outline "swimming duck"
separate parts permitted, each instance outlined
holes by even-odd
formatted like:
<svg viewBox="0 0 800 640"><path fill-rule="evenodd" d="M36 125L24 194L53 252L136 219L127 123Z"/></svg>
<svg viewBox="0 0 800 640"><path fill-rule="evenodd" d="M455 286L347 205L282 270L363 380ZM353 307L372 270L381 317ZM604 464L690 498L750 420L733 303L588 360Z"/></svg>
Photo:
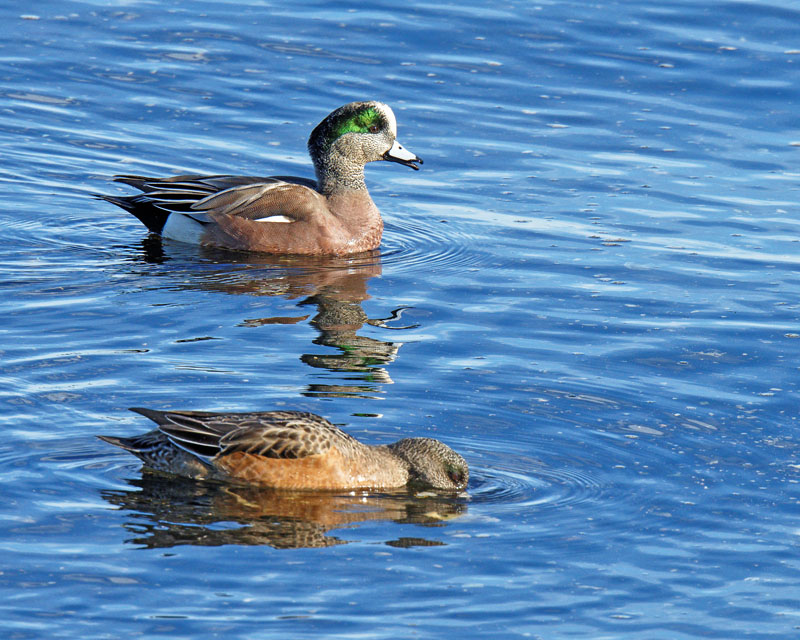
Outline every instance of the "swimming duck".
<svg viewBox="0 0 800 640"><path fill-rule="evenodd" d="M197 479L207 478L286 489L344 490L349 489L386 489L417 485L458 492L467 486L469 476L468 465L462 457L440 441L428 438L405 438L391 444L374 446L361 443L325 419L312 413L293 411L276 411L245 413L220 413L189 411L163 411L141 408L130 409L153 420L159 427L145 434L129 438L97 436L103 440L131 452L153 469Z"/></svg>
<svg viewBox="0 0 800 640"><path fill-rule="evenodd" d="M308 149L316 174L316 180L284 176L266 177L219 175L183 175L161 178L126 175L115 176L114 180L138 188L142 193L131 196L97 195L102 199L119 206L133 214L152 232L174 240L228 249L284 254L321 255L347 255L375 249L380 245L384 222L364 183L364 165L369 162L383 160L400 163L418 170L422 160L398 143L396 117L390 107L379 101L349 103L335 110L314 128L308 140Z"/></svg>

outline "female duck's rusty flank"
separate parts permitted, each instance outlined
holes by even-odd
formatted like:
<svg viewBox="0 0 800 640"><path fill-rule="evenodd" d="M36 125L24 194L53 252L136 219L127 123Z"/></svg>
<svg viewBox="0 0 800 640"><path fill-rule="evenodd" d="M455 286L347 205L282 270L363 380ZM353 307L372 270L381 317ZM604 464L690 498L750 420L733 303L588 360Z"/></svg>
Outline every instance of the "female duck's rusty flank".
<svg viewBox="0 0 800 640"><path fill-rule="evenodd" d="M98 436L103 440L129 451L153 469L198 479L208 478L287 489L316 489L323 490L399 488L409 484L459 492L467 486L469 475L467 462L444 443L430 438L406 438L391 444L374 446L363 444L323 418L311 413L288 411L241 413L217 413L186 411L163 411L135 408L131 409L157 422L157 429L133 438Z"/></svg>
<svg viewBox="0 0 800 640"><path fill-rule="evenodd" d="M387 105L373 101L349 103L333 111L311 132L308 148L316 174L316 180L288 176L265 177L220 175L184 175L161 178L121 175L114 178L143 192L132 196L97 195L102 199L124 208L135 216L153 232L174 240L228 249L285 254L325 255L345 255L376 249L380 244L384 223L367 190L364 180L364 165L369 162L383 160L401 163L416 170L423 161L398 143L395 115Z"/></svg>

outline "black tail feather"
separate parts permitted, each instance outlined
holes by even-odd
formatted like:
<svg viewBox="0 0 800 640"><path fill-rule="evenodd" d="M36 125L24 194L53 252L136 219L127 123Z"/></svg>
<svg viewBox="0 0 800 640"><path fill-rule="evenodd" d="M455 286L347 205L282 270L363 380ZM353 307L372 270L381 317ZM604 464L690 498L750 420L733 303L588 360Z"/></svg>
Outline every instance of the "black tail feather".
<svg viewBox="0 0 800 640"><path fill-rule="evenodd" d="M118 206L129 212L142 222L150 231L157 234L161 234L169 216L170 212L163 209L157 206L143 194L132 196L114 196L99 194L94 194L94 197L109 202Z"/></svg>
<svg viewBox="0 0 800 640"><path fill-rule="evenodd" d="M135 438L124 438L111 436L97 435L98 438L108 443L138 455L138 453L141 449L141 443Z"/></svg>

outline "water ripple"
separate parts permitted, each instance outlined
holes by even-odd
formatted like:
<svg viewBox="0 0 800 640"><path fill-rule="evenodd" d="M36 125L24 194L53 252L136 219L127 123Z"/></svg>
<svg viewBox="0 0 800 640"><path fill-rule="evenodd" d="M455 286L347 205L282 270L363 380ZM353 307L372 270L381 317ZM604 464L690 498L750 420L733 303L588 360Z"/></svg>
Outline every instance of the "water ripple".
<svg viewBox="0 0 800 640"><path fill-rule="evenodd" d="M597 498L602 492L604 486L598 478L582 469L574 467L552 468L543 463L521 456L511 457L505 456L489 468L477 468L472 472L477 481L470 489L473 504L492 504L493 510L504 511L518 510L523 507L552 508L557 509L573 505Z"/></svg>
<svg viewBox="0 0 800 640"><path fill-rule="evenodd" d="M491 255L477 248L480 238L472 235L443 220L433 222L408 218L398 221L387 222L381 257L383 265L396 268L400 265L403 271L440 270L455 272L471 268L479 268L488 264Z"/></svg>

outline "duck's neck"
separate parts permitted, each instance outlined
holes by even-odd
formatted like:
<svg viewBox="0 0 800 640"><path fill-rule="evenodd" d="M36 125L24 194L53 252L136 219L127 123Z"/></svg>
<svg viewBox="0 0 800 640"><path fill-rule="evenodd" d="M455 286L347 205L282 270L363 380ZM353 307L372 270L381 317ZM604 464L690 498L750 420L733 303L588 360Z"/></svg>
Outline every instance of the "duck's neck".
<svg viewBox="0 0 800 640"><path fill-rule="evenodd" d="M364 179L364 165L350 160L343 156L337 154L332 157L315 159L314 163L319 193L328 196L339 193L357 191L366 191L367 189Z"/></svg>
<svg viewBox="0 0 800 640"><path fill-rule="evenodd" d="M344 234L344 241L350 253L377 249L380 245L383 229L383 221L379 211L370 196L364 181L364 166L339 156L314 163L317 175L317 190L326 197L329 210L341 223Z"/></svg>

